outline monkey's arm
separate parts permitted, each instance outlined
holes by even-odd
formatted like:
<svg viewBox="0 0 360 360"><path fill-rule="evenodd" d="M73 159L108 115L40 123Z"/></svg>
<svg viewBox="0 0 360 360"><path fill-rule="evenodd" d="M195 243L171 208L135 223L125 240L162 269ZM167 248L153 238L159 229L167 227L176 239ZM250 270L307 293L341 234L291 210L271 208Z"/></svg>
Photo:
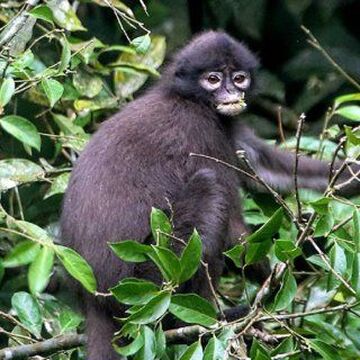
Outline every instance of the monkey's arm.
<svg viewBox="0 0 360 360"><path fill-rule="evenodd" d="M236 150L244 150L247 158L252 167L261 178L268 184L281 193L288 193L294 189L294 178L295 154L290 152L284 151L269 145L259 138L249 129L244 126L238 126L234 129L233 136L233 142ZM330 163L314 159L304 156L300 156L299 159L297 173L298 186L301 188L308 188L324 192L327 186L329 177ZM360 166L351 165L351 171L347 166L337 180L336 185L341 184L351 179L346 185L337 191L338 194L344 196L351 196L360 194ZM261 185L255 184L253 180L248 178L244 180L247 186L262 191ZM334 169L341 167L342 161L335 163ZM244 169L248 171L245 164L243 164Z"/></svg>

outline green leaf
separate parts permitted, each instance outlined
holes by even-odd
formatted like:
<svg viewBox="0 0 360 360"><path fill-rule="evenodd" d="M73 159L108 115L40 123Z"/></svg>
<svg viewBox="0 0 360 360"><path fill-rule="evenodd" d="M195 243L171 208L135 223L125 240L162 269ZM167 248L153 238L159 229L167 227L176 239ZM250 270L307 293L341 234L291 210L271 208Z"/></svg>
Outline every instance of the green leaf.
<svg viewBox="0 0 360 360"><path fill-rule="evenodd" d="M312 348L321 355L324 360L340 360L342 359L335 348L334 347L327 344L320 340L314 339L316 340L310 340L309 343L310 347Z"/></svg>
<svg viewBox="0 0 360 360"><path fill-rule="evenodd" d="M31 264L29 268L28 275L29 288L32 294L36 295L44 291L49 281L51 273L53 268L54 260L54 251L51 247L44 246Z"/></svg>
<svg viewBox="0 0 360 360"><path fill-rule="evenodd" d="M138 64L145 65L146 67L156 69L161 65L164 59L166 51L166 45L165 38L161 36L151 36L151 43L149 51L145 55L137 54L132 54L127 52L122 54L119 59L119 63ZM144 84L149 75L142 72L135 71L132 69L125 68L115 69L114 76L114 80L116 92L117 95L123 98L128 98Z"/></svg>
<svg viewBox="0 0 360 360"><path fill-rule="evenodd" d="M360 253L355 253L354 256L352 264L352 273L350 283L352 288L355 290L358 297L360 296Z"/></svg>
<svg viewBox="0 0 360 360"><path fill-rule="evenodd" d="M118 354L125 356L129 356L133 355L139 351L144 345L144 339L143 332L141 332L131 343L125 346L118 346L114 341L113 343L113 347Z"/></svg>
<svg viewBox="0 0 360 360"><path fill-rule="evenodd" d="M221 360L225 359L226 350L221 341L219 340L214 336L213 336L208 343L205 349L204 354L203 360Z"/></svg>
<svg viewBox="0 0 360 360"><path fill-rule="evenodd" d="M51 246L53 244L53 240L52 238L47 231L43 229L35 224L29 222L17 220L15 222L14 220L14 225L24 234L30 237L34 241L39 243L43 245L47 245Z"/></svg>
<svg viewBox="0 0 360 360"><path fill-rule="evenodd" d="M40 19L52 24L53 24L53 18L52 13L48 6L44 5L40 5L36 7L29 12L30 15L38 19Z"/></svg>
<svg viewBox="0 0 360 360"><path fill-rule="evenodd" d="M329 210L329 205L331 201L331 198L327 197L323 197L314 201L310 202L310 204L317 213L321 215L325 215L328 214Z"/></svg>
<svg viewBox="0 0 360 360"><path fill-rule="evenodd" d="M42 180L45 176L45 171L38 165L28 160L24 159L7 159L3 160L0 160L0 191L8 190L24 183L37 181Z"/></svg>
<svg viewBox="0 0 360 360"><path fill-rule="evenodd" d="M75 125L73 121L70 119L60 114L58 114L52 113L53 118L60 130L64 132L65 135L82 135L84 134L84 130L79 126Z"/></svg>
<svg viewBox="0 0 360 360"><path fill-rule="evenodd" d="M169 242L169 237L166 235L162 234L158 232L159 230L164 233L171 235L173 231L172 226L166 214L161 210L153 207L151 211L150 221L153 238L156 240L156 244L161 245L159 246L167 247Z"/></svg>
<svg viewBox="0 0 360 360"><path fill-rule="evenodd" d="M255 339L254 339L251 346L250 353L251 360L270 360L271 358L269 349L268 349L258 341Z"/></svg>
<svg viewBox="0 0 360 360"><path fill-rule="evenodd" d="M256 242L254 243L250 243L246 252L245 259L245 263L248 265L256 262L264 258L268 253L271 248L272 244L272 240L268 240L260 243Z"/></svg>
<svg viewBox="0 0 360 360"><path fill-rule="evenodd" d="M15 91L15 83L13 79L11 78L6 78L2 83L0 89L0 115L1 113L1 108L8 104Z"/></svg>
<svg viewBox="0 0 360 360"><path fill-rule="evenodd" d="M73 76L73 84L76 89L80 94L89 98L93 98L99 94L103 87L103 81L101 77L82 71L78 70Z"/></svg>
<svg viewBox="0 0 360 360"><path fill-rule="evenodd" d="M156 346L156 354L157 358L162 358L162 357L166 350L166 339L165 334L160 323L158 327L155 332Z"/></svg>
<svg viewBox="0 0 360 360"><path fill-rule="evenodd" d="M295 278L289 270L286 270L286 271L283 276L283 280L279 291L276 295L274 303L274 310L277 311L283 310L287 308L291 303L295 297L297 289L297 284Z"/></svg>
<svg viewBox="0 0 360 360"><path fill-rule="evenodd" d="M144 341L144 345L143 346L137 354L135 355L134 360L151 360L155 359L156 355L156 342L155 335L151 328L147 326L143 326L142 329L142 333Z"/></svg>
<svg viewBox="0 0 360 360"><path fill-rule="evenodd" d="M308 256L307 261L315 265L320 267L321 268L328 271L329 269L325 262L323 261L319 255L313 255L309 257Z"/></svg>
<svg viewBox="0 0 360 360"><path fill-rule="evenodd" d="M242 255L245 249L245 248L243 245L239 244L229 250L225 252L224 251L224 255L230 258L238 268L241 268L242 266Z"/></svg>
<svg viewBox="0 0 360 360"><path fill-rule="evenodd" d="M360 211L356 209L355 209L353 213L353 220L354 234L353 238L355 245L355 250L356 252L360 252Z"/></svg>
<svg viewBox="0 0 360 360"><path fill-rule="evenodd" d="M289 337L282 341L275 349L271 351L271 355L273 356L282 354L294 351L295 350L294 341L292 337Z"/></svg>
<svg viewBox="0 0 360 360"><path fill-rule="evenodd" d="M340 275L344 275L346 271L347 265L346 257L344 249L340 247L336 242L331 249L329 254L330 260L330 264L335 271ZM339 283L339 281L332 272L329 272L328 279L328 288L329 290L335 288Z"/></svg>
<svg viewBox="0 0 360 360"><path fill-rule="evenodd" d="M171 303L169 309L170 312L181 320L185 322L193 324L197 324L208 327L214 325L217 321L216 316L216 312L213 306L206 300L195 294L177 294L172 296Z"/></svg>
<svg viewBox="0 0 360 360"><path fill-rule="evenodd" d="M271 239L274 234L278 231L281 225L283 218L283 210L284 209L280 208L276 211L275 211L268 221L261 227L253 233L246 238L246 240L250 243L256 243L266 241Z"/></svg>
<svg viewBox="0 0 360 360"><path fill-rule="evenodd" d="M52 79L43 79L41 82L42 87L46 95L49 100L51 108L55 105L56 102L60 99L63 94L64 90L64 88L62 84L56 80Z"/></svg>
<svg viewBox="0 0 360 360"><path fill-rule="evenodd" d="M54 20L59 26L69 31L81 31L86 30L82 25L80 21L76 15L68 0L52 0L47 2L47 6L51 9Z"/></svg>
<svg viewBox="0 0 360 360"><path fill-rule="evenodd" d="M127 322L135 324L146 324L151 323L155 321L165 314L169 307L170 303L171 296L169 292L163 292L158 295L150 300L147 304L140 308L139 310L128 317Z"/></svg>
<svg viewBox="0 0 360 360"><path fill-rule="evenodd" d="M3 129L11 135L23 143L39 151L41 147L41 140L40 135L35 125L28 120L20 116L14 115L9 115L0 119L0 124Z"/></svg>
<svg viewBox="0 0 360 360"><path fill-rule="evenodd" d="M92 269L85 259L81 257L78 253L71 249L64 246L57 245L55 249L56 254L69 274L77 280L83 285L85 289L92 293L96 291L97 286L95 277Z"/></svg>
<svg viewBox="0 0 360 360"><path fill-rule="evenodd" d="M352 93L354 94L349 94L337 97L335 100L334 105L335 109L336 109L342 104L346 102L359 101L360 101L360 93Z"/></svg>
<svg viewBox="0 0 360 360"><path fill-rule="evenodd" d="M153 253L150 253L149 256L152 260L158 267L161 272L167 281L172 281L179 284L179 280L181 269L180 261L177 256L170 250L166 248L158 246L153 246L152 244Z"/></svg>
<svg viewBox="0 0 360 360"><path fill-rule="evenodd" d="M63 73L68 67L70 63L71 57L71 51L69 43L65 36L61 40L62 50L60 64L58 69L58 73Z"/></svg>
<svg viewBox="0 0 360 360"><path fill-rule="evenodd" d="M136 38L131 41L131 45L135 48L136 52L140 54L144 54L149 50L151 43L151 39L149 34L147 34Z"/></svg>
<svg viewBox="0 0 360 360"><path fill-rule="evenodd" d="M317 222L315 228L314 233L314 237L326 236L332 229L334 225L334 218L332 214L333 213L328 212L326 215L322 215Z"/></svg>
<svg viewBox="0 0 360 360"><path fill-rule="evenodd" d="M61 329L61 333L71 332L72 331L76 329L81 323L84 320L82 316L81 316L77 313L69 309L66 309L60 313L59 317L59 321Z"/></svg>
<svg viewBox="0 0 360 360"><path fill-rule="evenodd" d="M70 173L68 172L69 173L64 173L54 178L50 188L49 188L44 197L44 199L57 194L61 194L65 192L67 188L70 177Z"/></svg>
<svg viewBox="0 0 360 360"><path fill-rule="evenodd" d="M299 256L302 252L300 248L295 246L295 244L290 240L285 240L279 239L275 241L275 254L277 258L281 261L285 262L288 260L292 260Z"/></svg>
<svg viewBox="0 0 360 360"><path fill-rule="evenodd" d="M344 117L350 120L356 121L360 121L360 106L354 105L348 105L350 106L346 106L342 107L335 111L335 113Z"/></svg>
<svg viewBox="0 0 360 360"><path fill-rule="evenodd" d="M180 260L181 274L180 273L179 283L182 283L190 279L196 272L200 264L202 252L202 245L200 237L195 228L187 244L182 253Z"/></svg>
<svg viewBox="0 0 360 360"><path fill-rule="evenodd" d="M125 279L119 282L119 284L114 287L110 288L111 292L119 302L130 305L141 305L146 303L158 293L159 289L154 283L142 279L128 278L130 279Z"/></svg>
<svg viewBox="0 0 360 360"><path fill-rule="evenodd" d="M140 244L139 242L131 240L127 240L116 243L109 243L109 245L112 250L118 257L124 261L131 262L143 262L149 260L148 254L152 253L152 248L148 245Z"/></svg>
<svg viewBox="0 0 360 360"><path fill-rule="evenodd" d="M4 258L3 263L4 268L11 268L26 265L34 261L40 250L40 245L30 240L26 240L21 242L11 249L10 253Z"/></svg>
<svg viewBox="0 0 360 360"><path fill-rule="evenodd" d="M43 322L40 308L36 300L29 294L25 292L18 292L13 295L11 300L12 308L15 310L18 317L22 324L33 334L38 338L40 337Z"/></svg>
<svg viewBox="0 0 360 360"><path fill-rule="evenodd" d="M202 360L203 358L203 352L202 348L201 343L202 342L198 341L188 347L188 348L180 358L180 360Z"/></svg>
<svg viewBox="0 0 360 360"><path fill-rule="evenodd" d="M3 265L3 262L0 258L0 285L1 283L5 273L5 269Z"/></svg>

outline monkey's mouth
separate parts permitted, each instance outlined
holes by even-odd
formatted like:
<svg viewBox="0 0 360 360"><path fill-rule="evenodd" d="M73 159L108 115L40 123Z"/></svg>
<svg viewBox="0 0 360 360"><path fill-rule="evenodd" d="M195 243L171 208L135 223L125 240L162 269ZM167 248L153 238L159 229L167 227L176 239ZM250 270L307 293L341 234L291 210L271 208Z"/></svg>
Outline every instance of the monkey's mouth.
<svg viewBox="0 0 360 360"><path fill-rule="evenodd" d="M243 111L246 107L247 105L244 99L240 99L239 101L233 102L221 103L216 105L216 111L221 114L224 115L229 115L231 116L236 115Z"/></svg>

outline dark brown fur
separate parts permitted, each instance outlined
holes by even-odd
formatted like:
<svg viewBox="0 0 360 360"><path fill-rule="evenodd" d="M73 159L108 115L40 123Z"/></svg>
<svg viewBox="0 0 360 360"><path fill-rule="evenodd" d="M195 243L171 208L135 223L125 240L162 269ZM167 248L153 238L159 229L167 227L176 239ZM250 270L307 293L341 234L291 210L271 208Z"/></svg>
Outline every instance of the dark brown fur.
<svg viewBox="0 0 360 360"><path fill-rule="evenodd" d="M246 229L242 218L238 189L240 185L249 184L248 180L240 177L236 171L214 161L189 156L190 153L205 154L237 166L236 149L245 148L251 161L264 177L281 190L290 190L292 186L293 155L275 150L266 145L242 125L236 125L231 118L218 116L209 103L207 94L197 86L197 77L204 70L225 64L252 72L257 62L248 49L224 33L208 32L197 38L181 51L167 70L162 80L145 95L132 102L120 112L104 123L78 159L65 197L61 222L62 236L64 243L79 252L93 267L99 283L99 291L106 291L124 277L138 276L156 281L160 280L159 274L148 264L136 265L120 261L110 250L107 243L130 239L142 242L148 241L150 233L149 217L152 206L169 211L168 200L173 206L176 235L186 238L196 226L202 237L204 259L208 262L213 279L216 283L222 272L222 254ZM110 360L118 358L110 345L111 337L116 328L112 319L114 315L121 316L122 309L112 301L104 303L97 301L90 295L84 297L87 321L88 351L88 360ZM299 172L302 186L323 189L328 171L327 165L316 161L301 160ZM196 292L210 298L207 282L201 272L180 290Z"/></svg>

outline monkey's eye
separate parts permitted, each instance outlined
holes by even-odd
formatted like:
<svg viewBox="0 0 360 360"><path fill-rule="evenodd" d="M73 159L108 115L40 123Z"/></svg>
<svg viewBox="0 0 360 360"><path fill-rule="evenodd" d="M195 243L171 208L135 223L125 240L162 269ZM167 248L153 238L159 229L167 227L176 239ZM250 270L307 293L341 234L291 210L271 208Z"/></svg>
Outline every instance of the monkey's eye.
<svg viewBox="0 0 360 360"><path fill-rule="evenodd" d="M214 74L210 74L207 79L210 84L214 85L220 82L221 80L221 79L218 75Z"/></svg>
<svg viewBox="0 0 360 360"><path fill-rule="evenodd" d="M235 85L243 87L245 86L245 87L249 84L249 80L250 80L247 74L243 72L238 72L233 75L233 81Z"/></svg>

